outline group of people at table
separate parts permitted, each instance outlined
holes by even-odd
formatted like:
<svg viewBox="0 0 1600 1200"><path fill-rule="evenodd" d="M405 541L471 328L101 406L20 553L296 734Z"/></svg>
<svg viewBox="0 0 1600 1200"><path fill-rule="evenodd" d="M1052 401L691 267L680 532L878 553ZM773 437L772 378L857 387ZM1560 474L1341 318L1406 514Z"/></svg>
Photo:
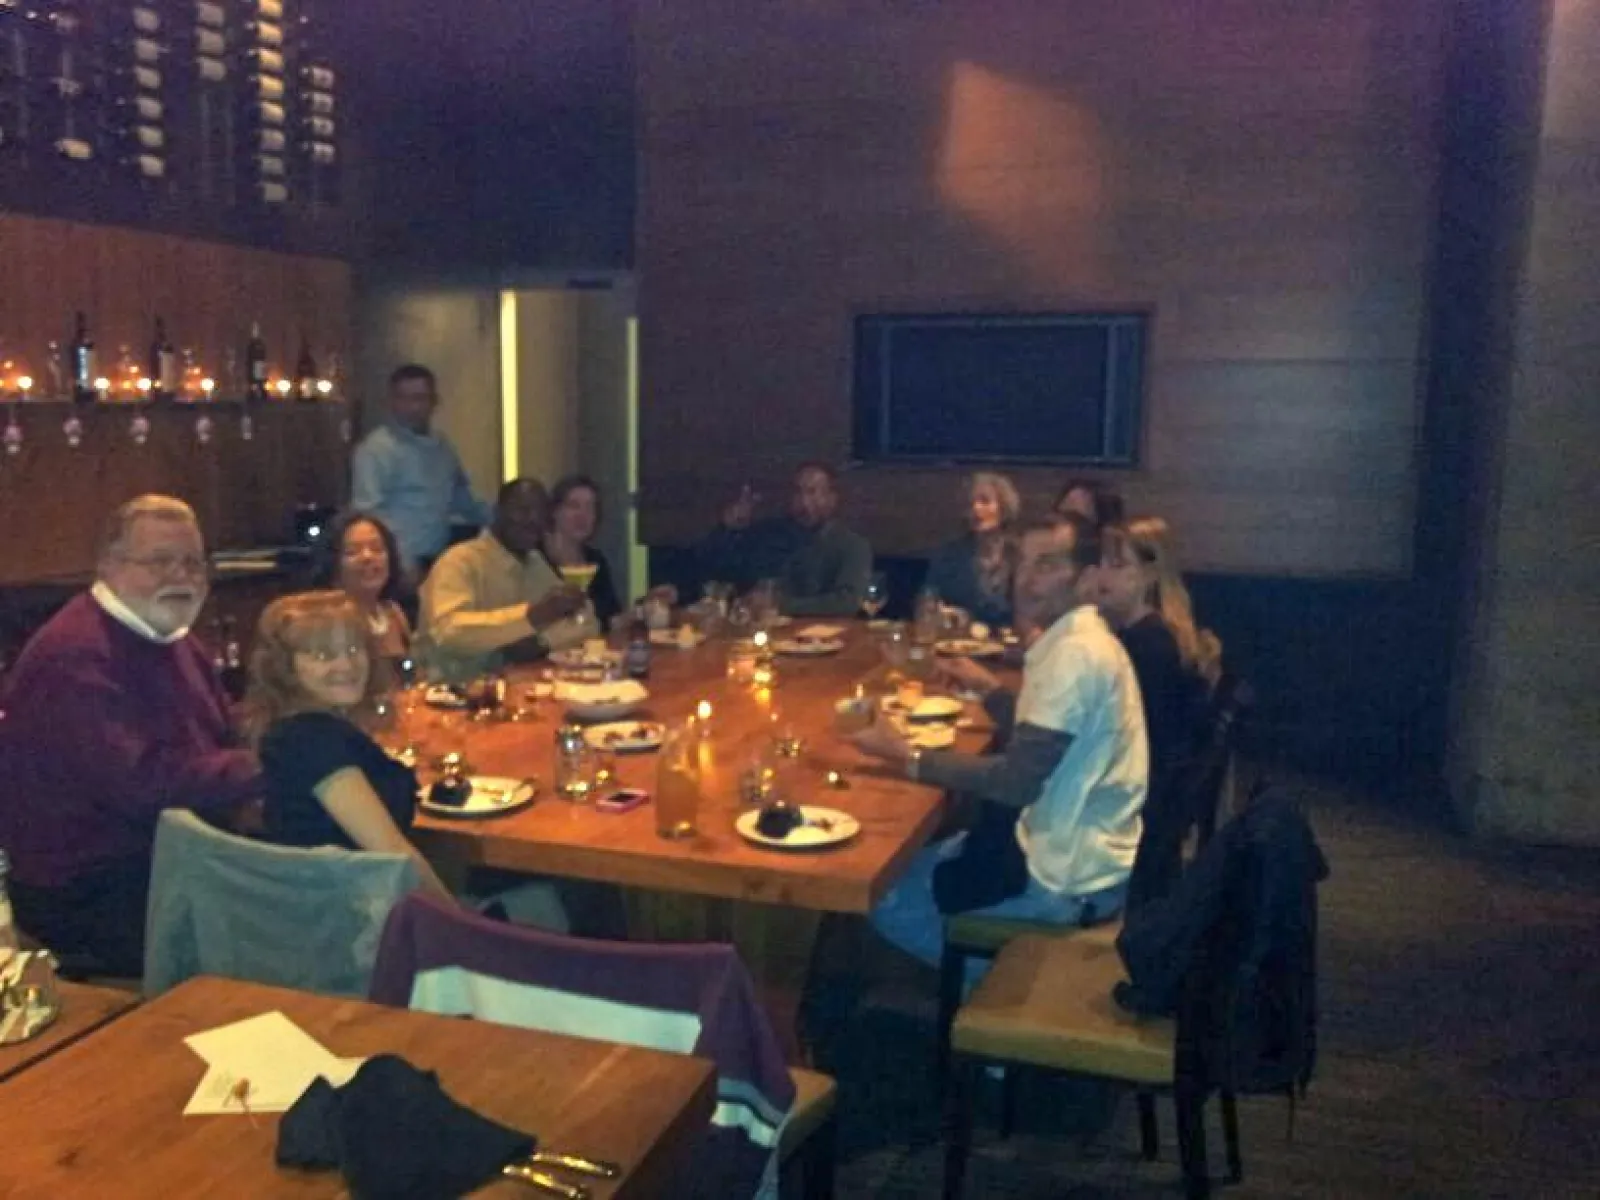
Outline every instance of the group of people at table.
<svg viewBox="0 0 1600 1200"><path fill-rule="evenodd" d="M11 862L10 891L20 927L45 945L113 974L140 975L154 827L162 810L179 806L232 830L291 846L330 846L412 855L427 889L449 894L410 839L419 779L373 741L366 722L396 660L418 655L447 678L537 659L597 637L623 609L609 565L590 544L601 516L599 487L579 475L547 488L528 477L507 482L490 509L475 500L451 445L430 428L438 391L427 368L406 366L391 377L390 419L356 447L352 509L329 530L321 589L278 598L263 612L252 648L247 698L237 711L220 687L210 652L192 632L208 594L208 557L194 512L180 499L150 494L126 503L109 518L91 589L73 599L32 638L0 687L0 841ZM938 961L944 913L982 911L1072 924L1112 915L1124 905L1147 799L1173 784L1193 750L1221 660L1218 641L1196 625L1165 522L1155 516L1125 520L1118 497L1093 484L1072 483L1049 515L1025 521L1016 488L1002 475L982 472L966 481L966 531L934 554L927 582L943 601L990 625L1013 627L1024 650L1019 691L970 658L942 662L946 683L979 694L998 731L986 754L920 750L881 720L852 735L858 749L926 785L981 799L975 825L922 851L872 916L886 939L926 961ZM758 498L746 488L697 550L703 578L746 588L773 578L788 614L841 617L858 613L874 568L870 544L841 520L838 478L824 464L798 469L787 516L757 521ZM451 520L487 522L478 535L451 545ZM562 566L597 568L586 590L563 581ZM417 583L420 617L413 631L404 602ZM542 923L563 927L559 903Z"/></svg>

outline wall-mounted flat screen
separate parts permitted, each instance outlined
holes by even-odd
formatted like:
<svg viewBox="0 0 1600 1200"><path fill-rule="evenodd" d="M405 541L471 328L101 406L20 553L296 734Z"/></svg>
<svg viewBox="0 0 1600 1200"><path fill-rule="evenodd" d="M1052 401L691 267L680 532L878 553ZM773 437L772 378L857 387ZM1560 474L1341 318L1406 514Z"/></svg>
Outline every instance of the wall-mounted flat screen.
<svg viewBox="0 0 1600 1200"><path fill-rule="evenodd" d="M854 347L854 457L863 461L1006 461L1123 467L1137 463L1149 316L1141 312L1034 314L869 314L856 317Z"/></svg>

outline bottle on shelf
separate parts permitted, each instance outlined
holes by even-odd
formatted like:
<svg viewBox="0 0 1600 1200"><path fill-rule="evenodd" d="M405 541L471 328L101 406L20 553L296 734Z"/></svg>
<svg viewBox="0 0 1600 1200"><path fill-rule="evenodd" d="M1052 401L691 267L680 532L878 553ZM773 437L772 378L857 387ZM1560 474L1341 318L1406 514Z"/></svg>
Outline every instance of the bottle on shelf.
<svg viewBox="0 0 1600 1200"><path fill-rule="evenodd" d="M302 338L294 376L294 396L301 401L314 401L319 399L317 366L307 341Z"/></svg>
<svg viewBox="0 0 1600 1200"><path fill-rule="evenodd" d="M259 322L252 322L250 337L245 350L245 374L246 398L251 401L266 401L269 397L269 370L266 345L262 337Z"/></svg>
<svg viewBox="0 0 1600 1200"><path fill-rule="evenodd" d="M161 402L169 402L177 396L181 385L177 353L167 336L164 319L157 315L148 360L148 377L151 382L151 399Z"/></svg>
<svg viewBox="0 0 1600 1200"><path fill-rule="evenodd" d="M98 363L94 341L90 336L86 314L80 310L75 313L74 334L67 351L67 372L70 379L73 399L79 403L93 403L98 397Z"/></svg>

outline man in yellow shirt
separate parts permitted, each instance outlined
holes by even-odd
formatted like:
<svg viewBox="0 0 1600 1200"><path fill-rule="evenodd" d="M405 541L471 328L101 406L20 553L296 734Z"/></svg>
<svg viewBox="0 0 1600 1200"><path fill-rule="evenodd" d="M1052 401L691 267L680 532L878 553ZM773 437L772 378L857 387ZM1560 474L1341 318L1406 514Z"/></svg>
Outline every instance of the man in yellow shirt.
<svg viewBox="0 0 1600 1200"><path fill-rule="evenodd" d="M433 670L447 680L461 680L512 662L532 661L554 650L573 646L604 634L584 591L566 584L539 548L548 524L548 495L539 480L524 477L507 482L498 494L492 525L477 537L449 549L438 560L422 587L422 640Z"/></svg>

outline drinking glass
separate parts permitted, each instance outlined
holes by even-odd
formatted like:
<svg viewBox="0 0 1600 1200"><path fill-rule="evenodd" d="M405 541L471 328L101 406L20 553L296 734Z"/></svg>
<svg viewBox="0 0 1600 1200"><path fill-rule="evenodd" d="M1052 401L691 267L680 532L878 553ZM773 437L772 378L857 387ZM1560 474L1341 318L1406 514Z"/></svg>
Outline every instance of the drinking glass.
<svg viewBox="0 0 1600 1200"><path fill-rule="evenodd" d="M889 601L889 588L885 572L877 571L871 575L862 599L861 607L869 620L875 620L887 605Z"/></svg>
<svg viewBox="0 0 1600 1200"><path fill-rule="evenodd" d="M780 586L777 579L762 579L751 592L749 601L752 617L757 625L764 627L769 624L779 615L781 607Z"/></svg>
<svg viewBox="0 0 1600 1200"><path fill-rule="evenodd" d="M655 803L658 835L671 840L692 837L697 833L700 785L699 772L700 739L693 728L682 726L669 732L663 744L658 763Z"/></svg>
<svg viewBox="0 0 1600 1200"><path fill-rule="evenodd" d="M717 616L721 619L727 619L733 598L734 590L731 584L713 581L706 584L703 590L705 600L714 607Z"/></svg>
<svg viewBox="0 0 1600 1200"><path fill-rule="evenodd" d="M727 677L730 681L740 684L748 684L753 682L759 657L759 653L754 643L747 638L730 643L728 650L727 669Z"/></svg>

